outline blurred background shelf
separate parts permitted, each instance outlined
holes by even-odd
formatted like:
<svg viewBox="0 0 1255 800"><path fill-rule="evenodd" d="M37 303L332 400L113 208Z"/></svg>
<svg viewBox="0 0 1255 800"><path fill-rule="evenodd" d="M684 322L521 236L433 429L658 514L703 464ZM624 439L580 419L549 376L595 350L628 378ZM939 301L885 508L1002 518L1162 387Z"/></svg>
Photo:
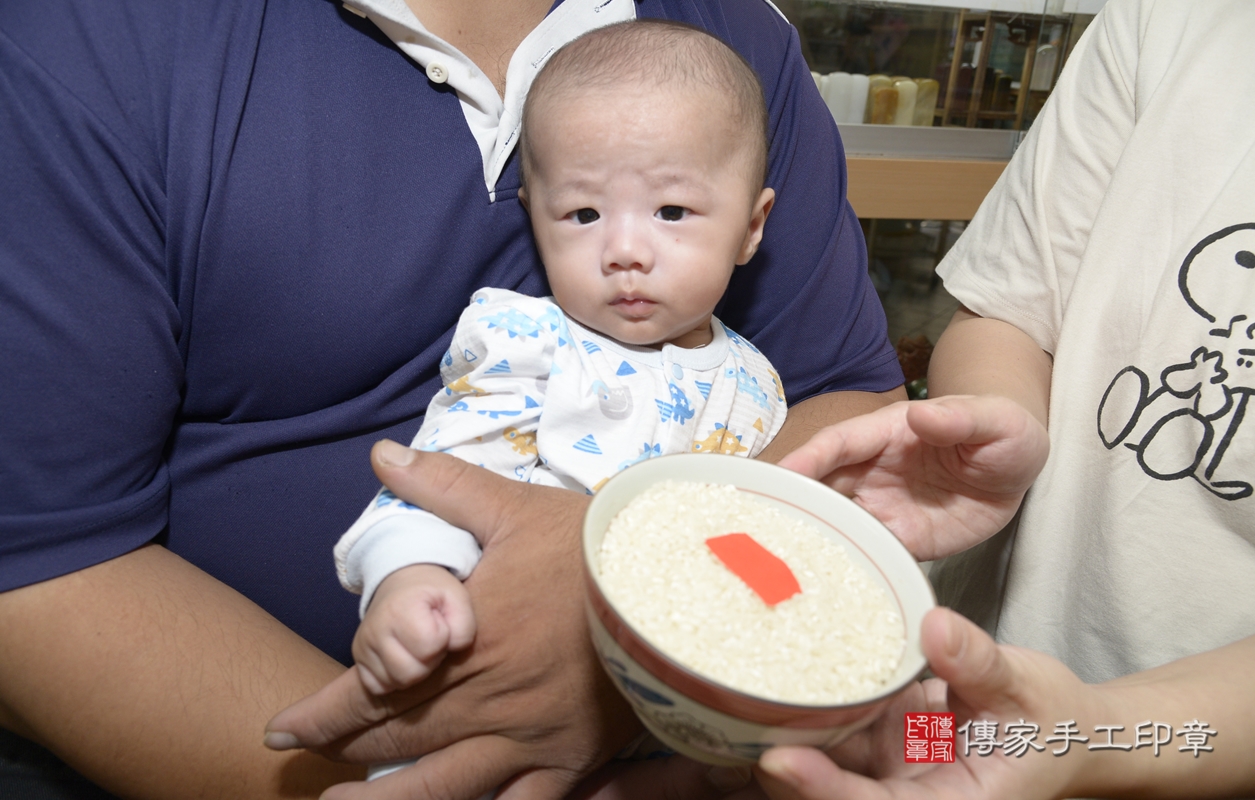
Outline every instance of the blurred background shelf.
<svg viewBox="0 0 1255 800"><path fill-rule="evenodd" d="M849 202L860 219L951 220L970 220L986 195L1006 166L1007 161L959 160L928 158L900 158L847 156Z"/></svg>
<svg viewBox="0 0 1255 800"><path fill-rule="evenodd" d="M860 219L901 219L970 220L986 194L1003 171L1023 134L1015 130L851 124L838 126L846 154L849 178L848 197Z"/></svg>
<svg viewBox="0 0 1255 800"><path fill-rule="evenodd" d="M907 3L872 0L779 0L779 7L798 29L803 54L838 123L877 122L892 126L931 126L1026 130L1044 104L1069 53L1105 0L988 0L976 9L959 0L927 0ZM869 93L865 105L851 110L841 97L852 78ZM895 117L890 108L913 109L919 101L919 114L903 111Z"/></svg>
<svg viewBox="0 0 1255 800"><path fill-rule="evenodd" d="M1013 154L1022 136L1021 131L1001 129L981 129L957 127L930 127L853 124L838 124L841 139L847 156L869 156L903 158L945 158L1008 161Z"/></svg>

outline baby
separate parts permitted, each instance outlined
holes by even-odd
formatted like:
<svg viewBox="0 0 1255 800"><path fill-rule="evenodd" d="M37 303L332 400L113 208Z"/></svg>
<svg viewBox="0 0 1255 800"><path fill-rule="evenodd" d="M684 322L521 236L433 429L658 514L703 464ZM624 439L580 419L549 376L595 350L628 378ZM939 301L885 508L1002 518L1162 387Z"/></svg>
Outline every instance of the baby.
<svg viewBox="0 0 1255 800"><path fill-rule="evenodd" d="M764 185L767 156L767 110L753 68L719 40L695 28L663 21L633 21L592 31L558 51L535 78L523 115L521 201L528 210L553 297L535 298L500 289L481 289L462 314L441 370L445 388L433 398L412 447L448 453L522 481L591 492L632 463L668 453L695 451L755 456L785 421L785 400L779 379L764 356L711 315L737 265L744 265L757 249L775 193ZM337 568L345 587L362 593L363 620L352 647L361 681L377 695L409 686L425 678L448 653L471 645L476 627L464 581L480 556L474 537L382 490L335 548Z"/></svg>

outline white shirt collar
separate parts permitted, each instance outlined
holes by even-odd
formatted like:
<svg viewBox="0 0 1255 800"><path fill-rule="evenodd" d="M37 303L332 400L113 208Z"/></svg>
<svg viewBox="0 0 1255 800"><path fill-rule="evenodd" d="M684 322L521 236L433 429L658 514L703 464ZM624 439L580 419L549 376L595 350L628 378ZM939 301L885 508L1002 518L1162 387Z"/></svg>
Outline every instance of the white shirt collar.
<svg viewBox="0 0 1255 800"><path fill-rule="evenodd" d="M668 343L658 348L628 344L586 327L564 313L569 328L581 339L592 339L604 350L616 353L620 357L627 358L659 369L668 364L676 364L682 367L700 371L706 371L721 366L727 358L730 348L730 338L723 323L715 317L711 316L712 341L704 346L685 348ZM553 297L547 299L557 304Z"/></svg>
<svg viewBox="0 0 1255 800"><path fill-rule="evenodd" d="M409 57L426 70L429 80L447 84L457 92L468 126L480 149L486 186L491 202L495 202L496 183L510 154L518 141L524 100L534 78L553 52L584 33L609 24L636 18L635 0L564 0L518 46L507 68L505 98L501 99L492 83L464 54L426 29L403 0L349 0L344 4L347 9L369 19Z"/></svg>

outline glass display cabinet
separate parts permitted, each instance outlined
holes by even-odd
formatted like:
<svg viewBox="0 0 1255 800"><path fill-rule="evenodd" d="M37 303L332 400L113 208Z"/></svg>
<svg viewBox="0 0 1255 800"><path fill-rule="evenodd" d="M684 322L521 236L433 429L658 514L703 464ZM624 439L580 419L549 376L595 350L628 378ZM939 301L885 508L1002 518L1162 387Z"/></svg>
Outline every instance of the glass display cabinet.
<svg viewBox="0 0 1255 800"><path fill-rule="evenodd" d="M969 219L1044 104L1071 49L1105 0L988 0L980 9L958 0L930 0L908 3L867 0L777 0L777 4L798 30L804 52L819 90L840 129L850 168L850 198L860 218Z"/></svg>
<svg viewBox="0 0 1255 800"><path fill-rule="evenodd" d="M984 0L980 7L967 0L924 0L920 2L878 2L874 0L773 0L799 31L802 48L820 93L839 127L848 164L848 197L861 222L868 247L869 273L885 309L890 337L896 346L911 398L927 396L926 373L932 346L960 304L941 287L934 268L964 229L1045 104L1073 47L1106 0Z"/></svg>

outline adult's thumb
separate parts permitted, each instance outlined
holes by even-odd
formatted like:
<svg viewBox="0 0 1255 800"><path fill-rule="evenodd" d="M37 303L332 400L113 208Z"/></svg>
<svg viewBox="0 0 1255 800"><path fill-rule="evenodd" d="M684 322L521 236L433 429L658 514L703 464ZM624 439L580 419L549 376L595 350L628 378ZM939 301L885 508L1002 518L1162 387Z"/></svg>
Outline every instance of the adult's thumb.
<svg viewBox="0 0 1255 800"><path fill-rule="evenodd" d="M1016 684L1016 670L1004 652L985 631L950 609L936 608L927 614L922 623L921 646L934 674L947 682L950 693L974 711L989 711L995 713L1014 704Z"/></svg>
<svg viewBox="0 0 1255 800"><path fill-rule="evenodd" d="M389 440L381 440L372 447L371 459L374 471L382 483L401 499L430 512L457 527L469 531L485 546L503 529L506 522L522 503L519 483L450 455L418 451Z"/></svg>
<svg viewBox="0 0 1255 800"><path fill-rule="evenodd" d="M589 499L582 493L514 480L447 454L417 451L389 440L381 440L372 448L372 465L381 482L400 498L432 513L454 526L470 532L485 549L518 529L576 529Z"/></svg>
<svg viewBox="0 0 1255 800"><path fill-rule="evenodd" d="M284 709L267 723L264 742L270 749L316 748L335 742L344 736L372 726L391 714L389 698L380 699L365 692L355 666L321 689Z"/></svg>

